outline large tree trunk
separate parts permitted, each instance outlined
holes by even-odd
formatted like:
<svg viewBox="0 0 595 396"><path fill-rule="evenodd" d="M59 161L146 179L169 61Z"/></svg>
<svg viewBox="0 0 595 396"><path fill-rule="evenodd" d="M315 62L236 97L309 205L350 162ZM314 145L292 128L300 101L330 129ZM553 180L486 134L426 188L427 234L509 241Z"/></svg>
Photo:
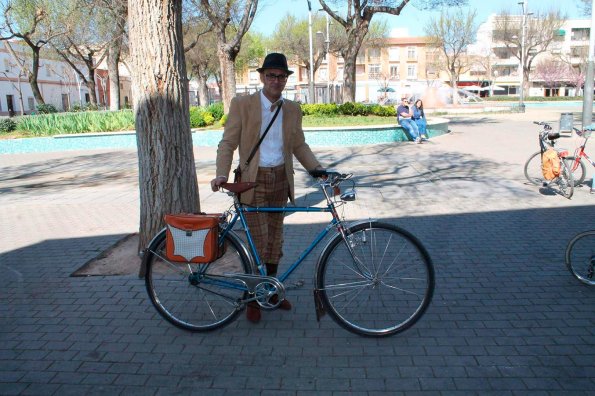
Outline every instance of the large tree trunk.
<svg viewBox="0 0 595 396"><path fill-rule="evenodd" d="M89 93L90 103L93 105L97 106L97 104L96 83L94 77L94 72L93 72L88 76L90 77L86 80L85 85L87 86Z"/></svg>
<svg viewBox="0 0 595 396"><path fill-rule="evenodd" d="M218 57L221 69L222 91L222 100L224 107L224 112L226 115L229 111L229 108L231 101L235 95L236 82L235 79L235 57L223 46L219 46L218 51Z"/></svg>
<svg viewBox="0 0 595 396"><path fill-rule="evenodd" d="M107 61L109 81L110 98L109 99L109 109L112 111L120 110L120 86L119 63L121 51L121 44L122 40L120 38L113 41L109 48L108 52Z"/></svg>
<svg viewBox="0 0 595 396"><path fill-rule="evenodd" d="M362 20L357 28L358 29L353 29L348 32L348 38L351 45L342 52L345 63L344 67L343 94L343 103L350 102L355 102L356 88L356 70L357 56L368 30L369 21Z"/></svg>
<svg viewBox="0 0 595 396"><path fill-rule="evenodd" d="M45 102L42 95L38 85L39 58L39 47L37 50L33 49L33 55L32 68L30 73L28 73L28 80L34 97L38 105L42 105L46 103Z"/></svg>
<svg viewBox="0 0 595 396"><path fill-rule="evenodd" d="M198 87L199 104L202 106L208 106L209 104L207 78L208 80L207 74L199 70L198 75L197 73Z"/></svg>
<svg viewBox="0 0 595 396"><path fill-rule="evenodd" d="M130 62L132 74L133 99L138 150L140 201L139 249L144 249L150 240L163 226L163 215L167 213L195 212L200 210L198 189L189 118L188 88L182 35L182 0L129 0Z"/></svg>

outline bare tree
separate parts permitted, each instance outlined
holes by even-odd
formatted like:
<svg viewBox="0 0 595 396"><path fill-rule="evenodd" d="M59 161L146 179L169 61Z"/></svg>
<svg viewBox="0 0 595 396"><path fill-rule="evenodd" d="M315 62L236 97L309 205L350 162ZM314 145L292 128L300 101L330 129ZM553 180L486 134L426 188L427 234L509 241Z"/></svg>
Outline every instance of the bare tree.
<svg viewBox="0 0 595 396"><path fill-rule="evenodd" d="M458 103L458 94L457 85L461 74L467 71L471 68L472 64L471 58L467 55L467 50L470 44L474 42L478 27L475 22L476 10L469 10L466 14L460 9L453 12L443 10L438 18L432 19L428 23L425 28L425 32L429 37L431 47L439 48L443 65L449 76L452 92L453 104Z"/></svg>
<svg viewBox="0 0 595 396"><path fill-rule="evenodd" d="M188 37L190 42L185 48L185 57L188 67L190 80L195 79L198 83L198 96L200 105L206 105L209 103L208 96L208 79L215 73L218 68L218 59L215 52L210 50L216 46L216 38L212 31L212 27L206 18L198 16L185 21L184 38Z"/></svg>
<svg viewBox="0 0 595 396"><path fill-rule="evenodd" d="M111 39L117 39L118 36L114 37L106 32L109 28L112 18L104 8L100 8L93 2L77 0L70 0L75 6L75 10L67 15L62 15L63 24L70 27L69 31L58 39L52 41L51 45L59 56L71 67L88 88L91 105L98 106L96 91L96 71L107 56ZM106 87L103 87L105 93Z"/></svg>
<svg viewBox="0 0 595 396"><path fill-rule="evenodd" d="M309 23L307 19L298 19L294 16L288 14L279 22L275 31L271 38L271 44L273 48L283 48L282 52L289 58L304 66L308 77L308 82L310 81L311 71L315 74L321 65L326 55L326 48L323 42L313 41L313 65L310 64L309 49ZM313 16L312 21L313 32L325 30L325 19L319 16Z"/></svg>
<svg viewBox="0 0 595 396"><path fill-rule="evenodd" d="M511 15L507 12L503 12L496 17L493 37L495 41L503 43L507 49L509 53L518 59L522 69L523 90L527 93L528 87L529 76L532 64L538 55L549 50L552 45L556 40L563 39L558 33L564 22L564 19L559 11L553 11L543 15L537 14L527 18L523 44L523 40L522 17L517 15Z"/></svg>
<svg viewBox="0 0 595 396"><path fill-rule="evenodd" d="M554 88L559 87L568 79L569 71L569 66L559 60L549 58L539 61L535 68L535 76L544 81L544 86L548 88Z"/></svg>
<svg viewBox="0 0 595 396"><path fill-rule="evenodd" d="M152 236L162 228L164 213L192 213L200 210L200 205L189 118L187 77L183 43L182 20L182 0L129 0L129 34L134 108L139 162L140 207L139 248L145 247Z"/></svg>
<svg viewBox="0 0 595 396"><path fill-rule="evenodd" d="M110 100L109 106L110 110L115 111L121 108L119 67L122 55L122 50L127 38L126 27L128 9L127 0L85 0L96 5L97 11L105 14L109 17L103 21L108 25L104 27L105 40L109 42L107 50L107 62L109 82Z"/></svg>
<svg viewBox="0 0 595 396"><path fill-rule="evenodd" d="M52 2L40 0L1 0L0 5L4 19L0 29L0 41L4 41L6 48L21 70L26 76L31 87L34 98L38 104L46 104L38 84L38 76L40 65L40 51L51 40L65 33L65 29L51 21L51 8ZM10 41L16 38L20 40L31 49L31 64L23 57L19 57Z"/></svg>
<svg viewBox="0 0 595 396"><path fill-rule="evenodd" d="M339 51L345 62L344 71L344 79L343 102L353 102L355 98L356 76L356 60L360 49L369 30L371 21L374 15L384 13L398 16L401 12L410 2L410 0L401 0L399 1L391 0L319 0L320 4L325 11L344 28L347 40L346 45ZM466 0L421 0L416 3L421 7L436 7L439 5L455 5L467 3ZM333 11L339 9L347 11L345 17L341 16L339 12Z"/></svg>
<svg viewBox="0 0 595 396"><path fill-rule="evenodd" d="M235 61L240 51L243 37L250 27L254 18L258 4L258 0L225 0L220 1L198 0L190 0L194 3L201 6L203 11L206 15L213 26L217 39L217 53L220 65L221 81L223 91L222 96L224 107L224 111L228 112L230 103L236 92L235 67Z"/></svg>
<svg viewBox="0 0 595 396"><path fill-rule="evenodd" d="M22 90L22 83L21 78L27 76L23 69L19 68L17 64L12 63L10 64L11 70L14 66L18 68L17 78L16 85L9 73L4 71L0 73L4 76L6 80L10 82L12 86L18 93L20 108L20 114L23 115L25 114L24 107L23 95Z"/></svg>

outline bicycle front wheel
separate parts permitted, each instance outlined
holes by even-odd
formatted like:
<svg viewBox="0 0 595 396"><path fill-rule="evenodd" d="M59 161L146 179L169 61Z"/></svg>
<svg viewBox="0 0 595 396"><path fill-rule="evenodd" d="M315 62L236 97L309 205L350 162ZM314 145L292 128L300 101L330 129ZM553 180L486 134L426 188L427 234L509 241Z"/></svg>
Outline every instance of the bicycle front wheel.
<svg viewBox="0 0 595 396"><path fill-rule="evenodd" d="M580 186L584 182L586 175L586 167L580 156L578 159L573 156L567 156L569 157L564 157L564 161L568 166L573 177L575 187Z"/></svg>
<svg viewBox="0 0 595 396"><path fill-rule="evenodd" d="M524 173L527 180L532 184L541 186L543 184L544 180L542 169L541 151L538 151L529 157L524 166Z"/></svg>
<svg viewBox="0 0 595 396"><path fill-rule="evenodd" d="M352 226L346 231L347 241L339 234L329 243L323 252L317 270L316 287L325 309L336 322L346 329L359 335L376 337L389 336L406 330L421 318L431 301L435 285L433 264L427 251L413 235L393 225L373 221Z"/></svg>
<svg viewBox="0 0 595 396"><path fill-rule="evenodd" d="M565 256L565 262L568 269L580 282L591 286L595 285L595 230L591 230L580 233L571 240L567 246Z"/></svg>
<svg viewBox="0 0 595 396"><path fill-rule="evenodd" d="M192 331L206 331L213 330L228 324L236 318L243 306L239 302L247 296L246 287L240 282L224 275L232 273L251 273L251 267L245 252L239 242L228 234L224 242L225 252L222 257L213 262L206 264L182 263L168 261L165 256L165 230L154 239L143 259L146 266L145 284L150 300L161 316L171 323L180 328Z"/></svg>

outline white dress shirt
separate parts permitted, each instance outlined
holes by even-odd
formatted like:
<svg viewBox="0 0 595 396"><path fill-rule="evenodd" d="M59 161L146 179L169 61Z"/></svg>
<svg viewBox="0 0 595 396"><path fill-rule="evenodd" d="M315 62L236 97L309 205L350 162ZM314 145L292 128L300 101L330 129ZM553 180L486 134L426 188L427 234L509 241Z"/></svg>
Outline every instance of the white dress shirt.
<svg viewBox="0 0 595 396"><path fill-rule="evenodd" d="M283 136L282 131L283 111L282 106L278 115L259 148L260 156L259 166L264 167L273 167L278 166L284 163L283 152ZM262 107L261 106L262 121L260 133L261 137L276 112L276 106L272 112L270 107L274 104L268 100L261 90L260 94Z"/></svg>

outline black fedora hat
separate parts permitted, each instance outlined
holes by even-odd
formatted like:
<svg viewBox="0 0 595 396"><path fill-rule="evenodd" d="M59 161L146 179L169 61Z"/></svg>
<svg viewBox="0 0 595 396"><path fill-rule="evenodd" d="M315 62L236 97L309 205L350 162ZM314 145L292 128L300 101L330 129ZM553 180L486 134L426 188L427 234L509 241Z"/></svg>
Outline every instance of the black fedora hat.
<svg viewBox="0 0 595 396"><path fill-rule="evenodd" d="M285 71L289 75L293 74L293 71L290 70L289 71L286 56L280 53L270 53L264 59L262 67L255 69L259 72L262 72L267 69L279 69Z"/></svg>

